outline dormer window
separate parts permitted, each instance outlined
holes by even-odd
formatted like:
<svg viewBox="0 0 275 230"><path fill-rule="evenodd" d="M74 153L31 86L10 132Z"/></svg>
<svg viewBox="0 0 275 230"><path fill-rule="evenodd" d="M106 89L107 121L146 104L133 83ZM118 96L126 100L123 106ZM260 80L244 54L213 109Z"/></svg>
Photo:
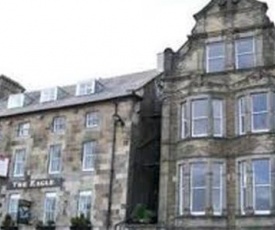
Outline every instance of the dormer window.
<svg viewBox="0 0 275 230"><path fill-rule="evenodd" d="M10 95L8 101L8 107L9 109L14 108L23 107L24 103L24 94L13 94L15 95Z"/></svg>
<svg viewBox="0 0 275 230"><path fill-rule="evenodd" d="M93 81L79 83L76 88L76 96L81 96L85 95L94 94L95 92L95 80L91 80Z"/></svg>
<svg viewBox="0 0 275 230"><path fill-rule="evenodd" d="M225 46L224 42L213 42L215 43L210 43L207 45L206 56L206 69L208 73L224 71L225 67Z"/></svg>
<svg viewBox="0 0 275 230"><path fill-rule="evenodd" d="M40 101L40 103L52 101L55 101L57 99L57 95L58 89L57 87L53 87L55 88L50 88L41 90Z"/></svg>

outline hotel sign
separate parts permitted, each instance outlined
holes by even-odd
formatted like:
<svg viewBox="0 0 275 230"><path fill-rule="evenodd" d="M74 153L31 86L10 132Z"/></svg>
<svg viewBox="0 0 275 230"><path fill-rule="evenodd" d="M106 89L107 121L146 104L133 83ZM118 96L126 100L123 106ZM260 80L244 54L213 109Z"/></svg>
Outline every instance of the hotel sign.
<svg viewBox="0 0 275 230"><path fill-rule="evenodd" d="M9 181L8 184L7 188L10 190L21 189L27 189L25 188L32 189L38 188L55 187L60 187L62 184L62 178L53 178L49 179L36 179L17 181Z"/></svg>

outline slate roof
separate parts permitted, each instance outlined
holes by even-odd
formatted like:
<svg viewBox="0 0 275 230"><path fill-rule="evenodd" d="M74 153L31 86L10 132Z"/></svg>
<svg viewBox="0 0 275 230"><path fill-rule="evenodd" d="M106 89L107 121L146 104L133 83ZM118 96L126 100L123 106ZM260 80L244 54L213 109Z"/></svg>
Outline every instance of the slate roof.
<svg viewBox="0 0 275 230"><path fill-rule="evenodd" d="M123 97L132 95L133 91L137 90L141 88L155 78L160 73L156 70L150 70L142 72L136 73L115 77L110 78L98 79L97 82L101 87L100 91L93 94L82 96L75 96L76 85L60 87L59 88L64 96L54 101L42 103L39 102L40 96L40 91L25 92L26 97L29 99L29 103L23 107L10 109L7 108L7 104L8 98L0 101L0 117L4 117L16 115L41 111L46 110L55 109L74 106L84 104L108 100L115 98Z"/></svg>

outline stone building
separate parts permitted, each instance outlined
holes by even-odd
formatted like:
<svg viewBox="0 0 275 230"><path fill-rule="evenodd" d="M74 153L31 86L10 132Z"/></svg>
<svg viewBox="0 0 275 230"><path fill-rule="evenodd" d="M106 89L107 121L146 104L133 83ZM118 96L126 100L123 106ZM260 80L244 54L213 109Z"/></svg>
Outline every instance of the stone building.
<svg viewBox="0 0 275 230"><path fill-rule="evenodd" d="M137 203L146 203L152 209L157 209L158 189L156 168L145 166L159 160L160 124L160 106L157 95L156 78L159 73L155 70L111 78L85 81L72 86L58 87L29 92L17 83L3 76L0 77L0 89L1 93L0 110L0 154L10 158L9 176L2 184L1 193L0 220L8 213L15 219L18 211L18 200L22 199L31 202L31 217L29 225L22 225L21 229L33 229L38 220L43 222L54 221L58 229L69 229L71 218L83 214L90 219L95 229L113 229L114 224L126 220L126 214L131 212ZM147 178L146 183L137 178ZM138 161L141 155L143 160Z"/></svg>
<svg viewBox="0 0 275 230"><path fill-rule="evenodd" d="M212 230L219 229L274 229L275 223L275 68L275 33L274 26L266 14L268 8L266 3L253 0L212 0L201 11L194 15L196 23L186 43L176 52L168 48L164 53L165 70L162 76L164 90L163 95L160 177L159 206L159 221L183 229L207 229Z"/></svg>

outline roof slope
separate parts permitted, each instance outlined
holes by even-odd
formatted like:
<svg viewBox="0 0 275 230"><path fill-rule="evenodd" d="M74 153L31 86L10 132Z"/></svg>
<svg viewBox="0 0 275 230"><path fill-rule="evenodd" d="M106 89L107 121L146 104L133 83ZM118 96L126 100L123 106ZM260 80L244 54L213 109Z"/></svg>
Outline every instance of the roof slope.
<svg viewBox="0 0 275 230"><path fill-rule="evenodd" d="M109 100L115 98L123 97L132 95L133 91L137 90L141 88L156 77L160 73L156 70L150 70L142 72L136 73L115 77L96 80L103 87L100 91L93 94L82 96L75 96L76 85L61 87L60 88L64 93L65 96L61 99L54 101L43 103L39 102L40 95L40 91L25 92L26 97L30 98L30 103L23 107L11 109L7 109L7 99L0 101L0 117L12 116L13 115L28 113L60 108L96 102L100 101Z"/></svg>

